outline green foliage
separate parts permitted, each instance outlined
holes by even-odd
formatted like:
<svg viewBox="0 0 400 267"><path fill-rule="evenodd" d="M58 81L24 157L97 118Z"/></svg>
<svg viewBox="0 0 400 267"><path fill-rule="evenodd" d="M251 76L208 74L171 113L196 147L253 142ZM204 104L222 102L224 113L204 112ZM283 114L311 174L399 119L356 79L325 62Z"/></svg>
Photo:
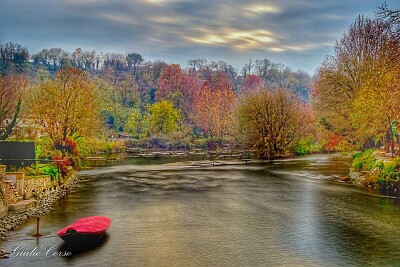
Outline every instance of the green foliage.
<svg viewBox="0 0 400 267"><path fill-rule="evenodd" d="M142 138L147 136L146 126L146 122L143 115L138 107L134 109L132 109L132 110L127 121L125 125L125 131L131 134L135 138Z"/></svg>
<svg viewBox="0 0 400 267"><path fill-rule="evenodd" d="M62 176L65 177L70 173L73 171L74 167L78 167L76 160L76 158L70 156L62 157L62 155L56 155L52 157L52 159L59 169Z"/></svg>
<svg viewBox="0 0 400 267"><path fill-rule="evenodd" d="M53 144L50 138L48 137L40 137L42 138L37 138L35 141L35 148L36 158L39 159L50 159L53 154L55 153L54 150Z"/></svg>
<svg viewBox="0 0 400 267"><path fill-rule="evenodd" d="M39 173L42 175L50 175L52 180L55 180L58 176L59 172L57 167L53 165L45 165L43 166L38 166Z"/></svg>
<svg viewBox="0 0 400 267"><path fill-rule="evenodd" d="M374 165L377 160L374 155L374 151L373 149L369 149L362 152L358 152L353 155L353 161L352 166L354 170L359 171L368 171L373 168Z"/></svg>
<svg viewBox="0 0 400 267"><path fill-rule="evenodd" d="M353 163L352 165L355 170L360 171L368 171L365 178L362 182L363 185L376 186L380 189L387 192L387 190L391 191L394 189L400 189L400 158L395 158L389 161L385 161L376 159L374 155L374 150L370 149L363 152L359 152L354 155Z"/></svg>
<svg viewBox="0 0 400 267"><path fill-rule="evenodd" d="M108 109L103 109L100 111L100 115L102 119L104 126L105 126L111 129L114 128L115 128L115 113Z"/></svg>
<svg viewBox="0 0 400 267"><path fill-rule="evenodd" d="M52 181L57 179L59 174L58 167L51 164L37 164L37 166L36 166L32 164L31 166L28 166L23 169L24 172L25 170L25 175L28 176L50 175Z"/></svg>
<svg viewBox="0 0 400 267"><path fill-rule="evenodd" d="M97 139L99 138L95 138L81 137L83 138L79 138L75 141L77 142L78 154L82 157L84 158L97 153L97 152L102 151L102 147L105 140Z"/></svg>
<svg viewBox="0 0 400 267"><path fill-rule="evenodd" d="M386 185L392 182L400 182L400 159L394 159L389 162L380 162L380 164L375 164L376 166L376 171L375 169L376 176L376 180L379 185Z"/></svg>
<svg viewBox="0 0 400 267"><path fill-rule="evenodd" d="M295 154L298 155L306 155L319 152L322 150L322 146L318 144L316 144L312 138L303 138L298 141L295 147Z"/></svg>
<svg viewBox="0 0 400 267"><path fill-rule="evenodd" d="M162 100L159 102L157 102L152 105L148 105L147 108L149 114L147 118L150 131L153 134L169 134L173 132L178 131L182 123L181 115L180 115L179 111L175 109L172 103L166 100Z"/></svg>
<svg viewBox="0 0 400 267"><path fill-rule="evenodd" d="M114 141L105 141L101 142L101 151L107 153L105 154L119 153L125 150L126 146L125 147L125 142L121 140L118 140Z"/></svg>

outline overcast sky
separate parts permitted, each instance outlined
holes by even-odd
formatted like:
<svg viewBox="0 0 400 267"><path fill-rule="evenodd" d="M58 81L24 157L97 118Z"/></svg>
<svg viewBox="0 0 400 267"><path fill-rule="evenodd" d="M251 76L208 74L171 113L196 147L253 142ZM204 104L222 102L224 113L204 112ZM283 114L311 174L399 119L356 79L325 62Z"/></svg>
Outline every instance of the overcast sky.
<svg viewBox="0 0 400 267"><path fill-rule="evenodd" d="M240 69L250 59L267 58L274 62L282 63L294 70L301 69L313 74L316 68L320 66L325 55L332 54L335 41L339 39L358 15L362 14L371 17L383 1L370 0L193 0L2 0L0 7L0 43L15 42L27 47L32 54L44 48L59 47L70 52L79 47L86 51L127 53L132 52L139 53L147 60L162 59L168 63L178 63L187 68L187 60L192 58L205 58L209 60L222 60ZM400 0L387 0L389 7L396 10L400 7Z"/></svg>

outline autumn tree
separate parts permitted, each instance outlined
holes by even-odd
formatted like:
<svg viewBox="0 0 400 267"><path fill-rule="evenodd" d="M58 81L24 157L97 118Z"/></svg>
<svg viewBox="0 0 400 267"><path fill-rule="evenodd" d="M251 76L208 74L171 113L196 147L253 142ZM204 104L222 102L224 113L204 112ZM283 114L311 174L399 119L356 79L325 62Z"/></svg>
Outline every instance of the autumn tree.
<svg viewBox="0 0 400 267"><path fill-rule="evenodd" d="M148 128L146 122L147 124L147 122L144 115L139 108L135 108L130 111L130 112L129 116L125 125L125 131L130 134L134 137L137 138L141 138L146 137ZM154 116L147 119L151 122L157 119L153 118L157 115L153 114L151 115Z"/></svg>
<svg viewBox="0 0 400 267"><path fill-rule="evenodd" d="M161 60L156 60L152 62L150 61L144 62L142 68L142 73L144 78L149 85L154 85L154 84L161 76L165 68L168 64Z"/></svg>
<svg viewBox="0 0 400 267"><path fill-rule="evenodd" d="M392 26L394 30L393 31L393 37L397 39L400 38L400 9L390 9L386 2L379 8L379 9L377 13L378 18L380 18L384 20Z"/></svg>
<svg viewBox="0 0 400 267"><path fill-rule="evenodd" d="M159 83L158 88L156 92L156 100L166 99L172 102L176 108L180 110L183 117L186 122L189 122L191 119L191 115L193 111L193 103L195 99L199 93L201 85L201 81L195 76L193 72L185 73L178 64L173 64L168 66L164 69L160 78L158 82Z"/></svg>
<svg viewBox="0 0 400 267"><path fill-rule="evenodd" d="M54 78L43 83L32 89L30 101L28 105L32 113L32 117L54 143L55 147L65 153L67 140L73 140L82 137L87 137L93 135L98 131L99 121L99 107L97 99L96 90L94 84L90 82L84 73L74 68L67 68L59 71Z"/></svg>
<svg viewBox="0 0 400 267"><path fill-rule="evenodd" d="M195 121L204 131L209 136L220 139L232 134L233 127L232 108L236 97L232 89L232 86L228 78L218 71L214 77L208 77L204 83L195 101Z"/></svg>
<svg viewBox="0 0 400 267"><path fill-rule="evenodd" d="M115 100L125 107L132 107L139 106L140 104L140 98L135 78L129 73L125 73L120 76L115 84L115 92L117 95Z"/></svg>
<svg viewBox="0 0 400 267"><path fill-rule="evenodd" d="M28 83L27 79L23 76L10 73L5 76L0 76L0 140L4 140L8 138L19 121L21 117L22 100L22 96L28 87Z"/></svg>
<svg viewBox="0 0 400 267"><path fill-rule="evenodd" d="M271 89L260 89L256 91L250 91L240 100L236 111L238 123L238 131L246 143L254 148L258 158L263 158L270 159L293 153L294 147L297 141L302 137L309 132L309 128L312 124L312 117L310 114L310 108L305 104L300 101L299 97L288 89L280 88L275 88Z"/></svg>
<svg viewBox="0 0 400 267"><path fill-rule="evenodd" d="M148 124L149 129L152 134L165 134L167 135L180 129L182 123L181 121L181 117L178 110L174 108L174 104L166 100L162 100L160 101L148 106L147 111L148 109L148 114L147 118Z"/></svg>
<svg viewBox="0 0 400 267"><path fill-rule="evenodd" d="M339 42L334 47L335 52L334 56L327 57L319 71L314 83L313 98L314 104L320 115L321 121L333 131L354 144L363 142L367 137L382 137L386 136L392 120L398 120L400 100L397 96L400 58L400 43L393 39L393 29L391 25L381 20L373 20L359 16Z"/></svg>
<svg viewBox="0 0 400 267"><path fill-rule="evenodd" d="M242 87L241 85L240 93L243 94L247 93L247 92L256 90L261 88L264 87L263 81L258 75L252 74L251 75L247 75L243 82Z"/></svg>

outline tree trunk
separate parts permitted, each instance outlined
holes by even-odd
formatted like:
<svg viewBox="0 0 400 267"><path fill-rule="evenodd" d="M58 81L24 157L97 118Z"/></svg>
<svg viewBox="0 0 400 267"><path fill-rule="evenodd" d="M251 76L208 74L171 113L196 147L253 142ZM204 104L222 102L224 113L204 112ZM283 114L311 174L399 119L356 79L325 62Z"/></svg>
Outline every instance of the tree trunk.
<svg viewBox="0 0 400 267"><path fill-rule="evenodd" d="M390 135L391 141L390 139L391 143L391 152L393 158L395 153L394 147L395 149L394 136L393 131L390 131Z"/></svg>

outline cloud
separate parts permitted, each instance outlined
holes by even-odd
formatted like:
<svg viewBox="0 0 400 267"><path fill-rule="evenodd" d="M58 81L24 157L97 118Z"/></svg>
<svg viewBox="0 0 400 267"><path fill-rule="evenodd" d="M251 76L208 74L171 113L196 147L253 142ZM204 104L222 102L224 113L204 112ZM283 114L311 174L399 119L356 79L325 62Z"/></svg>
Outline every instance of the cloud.
<svg viewBox="0 0 400 267"><path fill-rule="evenodd" d="M72 50L77 47L89 50L108 52L138 52L151 58L160 57L169 62L197 57L212 58L221 58L229 63L242 59L267 57L301 69L302 62L309 72L320 64L325 54L331 52L329 45L338 40L358 14L373 15L377 5L375 0L356 0L350 2L346 0L323 0L319 1L307 0L271 0L267 1L257 0L126 0L17 0L4 0L0 12L0 43L11 41L20 43L35 52L44 48L57 47ZM394 0L388 0L389 6L395 8L400 4Z"/></svg>

